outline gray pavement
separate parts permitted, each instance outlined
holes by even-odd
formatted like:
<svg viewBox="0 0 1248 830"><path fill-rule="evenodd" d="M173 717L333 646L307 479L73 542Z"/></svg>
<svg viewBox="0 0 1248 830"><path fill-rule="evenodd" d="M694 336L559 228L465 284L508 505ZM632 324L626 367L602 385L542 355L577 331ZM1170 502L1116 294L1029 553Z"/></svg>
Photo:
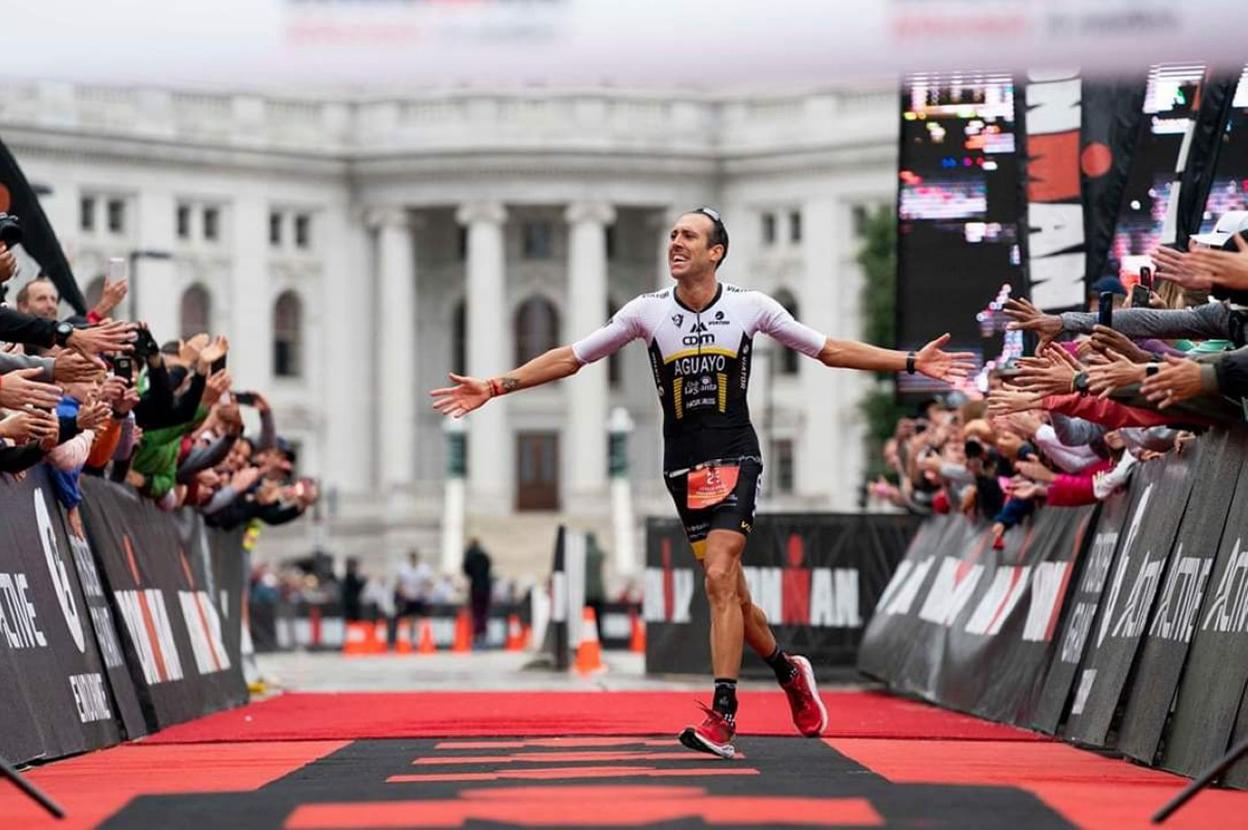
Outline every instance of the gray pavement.
<svg viewBox="0 0 1248 830"><path fill-rule="evenodd" d="M566 691L663 690L706 691L710 676L646 676L643 655L624 652L604 652L605 671L587 677L540 667L538 655L527 652L484 651L465 654L346 656L330 652L293 652L256 655L261 672L273 688L291 691L317 691L562 690ZM857 685L851 672L846 672L842 682L822 683L822 687L848 688ZM773 680L742 681L742 688L775 689Z"/></svg>

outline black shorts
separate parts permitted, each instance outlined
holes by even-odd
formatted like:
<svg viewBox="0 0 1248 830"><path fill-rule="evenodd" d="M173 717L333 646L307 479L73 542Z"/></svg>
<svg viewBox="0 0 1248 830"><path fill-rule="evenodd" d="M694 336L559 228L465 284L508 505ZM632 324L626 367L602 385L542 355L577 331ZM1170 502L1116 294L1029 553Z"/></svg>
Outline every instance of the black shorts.
<svg viewBox="0 0 1248 830"><path fill-rule="evenodd" d="M707 534L712 530L732 530L748 536L752 529L758 494L761 488L762 462L755 458L744 458L734 462L740 467L736 486L723 500L707 508L691 509L687 501L687 470L664 474L665 483L673 499L695 556L700 562L705 556Z"/></svg>

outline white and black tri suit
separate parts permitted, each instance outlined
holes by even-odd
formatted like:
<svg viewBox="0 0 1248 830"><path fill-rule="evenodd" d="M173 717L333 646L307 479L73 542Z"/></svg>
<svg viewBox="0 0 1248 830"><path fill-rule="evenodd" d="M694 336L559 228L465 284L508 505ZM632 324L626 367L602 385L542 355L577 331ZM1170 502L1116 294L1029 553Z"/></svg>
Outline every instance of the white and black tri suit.
<svg viewBox="0 0 1248 830"><path fill-rule="evenodd" d="M750 421L747 399L754 335L762 331L786 346L815 358L827 340L822 334L797 322L781 304L763 293L720 283L711 304L697 312L680 303L674 288L638 296L619 310L605 326L571 346L581 364L594 362L616 351L635 338L646 341L654 380L664 415L664 468L666 480L697 556L703 555L706 535L712 529L728 529L749 534L763 465L758 439Z"/></svg>

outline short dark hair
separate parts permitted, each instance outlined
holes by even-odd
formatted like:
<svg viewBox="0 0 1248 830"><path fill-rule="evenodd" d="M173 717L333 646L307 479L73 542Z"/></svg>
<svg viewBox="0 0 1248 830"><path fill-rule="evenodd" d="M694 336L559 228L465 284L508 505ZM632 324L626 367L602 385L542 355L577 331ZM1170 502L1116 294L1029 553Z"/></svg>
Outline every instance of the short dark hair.
<svg viewBox="0 0 1248 830"><path fill-rule="evenodd" d="M708 244L710 248L718 245L723 247L723 254L716 264L716 270L726 260L729 248L729 237L719 212L715 209L703 206L690 211L687 213L703 215L713 222Z"/></svg>

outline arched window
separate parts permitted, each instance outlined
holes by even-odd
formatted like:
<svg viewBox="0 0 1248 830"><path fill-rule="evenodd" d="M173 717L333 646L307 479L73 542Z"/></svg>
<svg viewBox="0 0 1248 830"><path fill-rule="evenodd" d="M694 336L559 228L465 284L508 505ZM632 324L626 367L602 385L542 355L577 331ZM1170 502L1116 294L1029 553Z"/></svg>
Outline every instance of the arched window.
<svg viewBox="0 0 1248 830"><path fill-rule="evenodd" d="M777 368L780 375L795 375L799 373L800 353L782 346L779 351L780 355ZM792 315L796 318L798 317L798 306L796 300L788 290L783 289L775 294L774 299L778 302Z"/></svg>
<svg viewBox="0 0 1248 830"><path fill-rule="evenodd" d="M620 352L617 351L608 356L608 379L609 387L613 389L618 389L621 385L622 380L621 369ZM617 304L612 300L608 298L607 316L609 320L618 310Z"/></svg>
<svg viewBox="0 0 1248 830"><path fill-rule="evenodd" d="M274 374L279 377L299 377L302 373L302 302L294 291L286 291L279 296L274 304L273 317Z"/></svg>
<svg viewBox="0 0 1248 830"><path fill-rule="evenodd" d="M101 275L91 280L88 284L84 294L84 298L88 309L94 308L101 298L105 281L105 277Z"/></svg>
<svg viewBox="0 0 1248 830"><path fill-rule="evenodd" d="M549 300L539 296L533 296L523 302L517 310L515 318L515 345L516 365L521 365L550 349L555 348L558 344L559 319L557 310Z"/></svg>
<svg viewBox="0 0 1248 830"><path fill-rule="evenodd" d="M181 339L188 339L198 333L212 333L210 324L211 314L211 298L209 292L203 285L196 283L185 290L180 300L180 325L179 330Z"/></svg>
<svg viewBox="0 0 1248 830"><path fill-rule="evenodd" d="M456 304L452 316L452 371L462 375L467 374L466 353L466 303L461 300Z"/></svg>

